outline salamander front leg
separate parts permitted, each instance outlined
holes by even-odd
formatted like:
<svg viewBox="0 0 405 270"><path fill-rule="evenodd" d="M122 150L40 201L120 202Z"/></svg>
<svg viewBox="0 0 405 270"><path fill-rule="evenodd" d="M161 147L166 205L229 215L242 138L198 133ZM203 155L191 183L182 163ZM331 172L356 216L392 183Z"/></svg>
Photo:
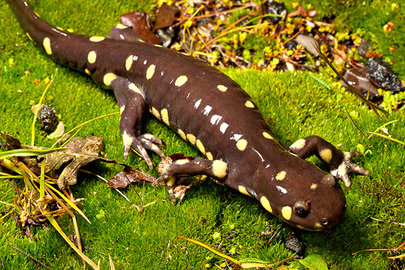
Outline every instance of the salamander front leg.
<svg viewBox="0 0 405 270"><path fill-rule="evenodd" d="M314 154L328 165L330 170L331 174L335 177L342 179L346 187L350 187L351 183L347 173L354 172L366 175L370 175L369 171L357 165L351 161L351 158L359 156L361 154L358 152L343 152L337 149L331 144L323 139L317 136L310 136L303 139L301 139L292 144L289 149L294 153L300 157L304 159Z"/></svg>
<svg viewBox="0 0 405 270"><path fill-rule="evenodd" d="M150 134L141 134L142 115L146 106L142 91L132 83L130 83L126 78L117 78L110 84L113 89L121 111L120 128L124 145L124 157L127 158L130 150L132 148L141 155L146 162L150 169L154 168L146 150L151 150L163 158L164 154L160 148L156 145L163 145L161 140Z"/></svg>

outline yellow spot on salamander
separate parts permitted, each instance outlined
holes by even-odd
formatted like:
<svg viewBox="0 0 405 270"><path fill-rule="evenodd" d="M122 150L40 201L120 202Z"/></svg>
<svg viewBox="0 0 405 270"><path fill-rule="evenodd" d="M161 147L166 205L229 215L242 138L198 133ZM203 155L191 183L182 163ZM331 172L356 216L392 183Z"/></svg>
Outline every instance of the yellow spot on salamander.
<svg viewBox="0 0 405 270"><path fill-rule="evenodd" d="M248 143L247 140L243 139L240 139L236 144L237 147L240 151L244 151L246 148Z"/></svg>
<svg viewBox="0 0 405 270"><path fill-rule="evenodd" d="M324 149L322 150L321 150L319 154L323 161L326 161L324 162L329 163L331 161L332 157L332 151L329 149Z"/></svg>
<svg viewBox="0 0 405 270"><path fill-rule="evenodd" d="M205 148L202 143L199 139L197 139L196 144L197 147L201 153L205 155Z"/></svg>
<svg viewBox="0 0 405 270"><path fill-rule="evenodd" d="M218 160L214 160L212 164L212 170L214 175L219 178L224 178L227 174L227 163L223 162L225 161Z"/></svg>
<svg viewBox="0 0 405 270"><path fill-rule="evenodd" d="M287 206L283 207L281 211L282 215L285 220L290 220L291 218L292 212L292 208L290 206Z"/></svg>
<svg viewBox="0 0 405 270"><path fill-rule="evenodd" d="M184 132L185 131L183 131L180 129L178 129L177 132L182 139L187 140L186 136Z"/></svg>
<svg viewBox="0 0 405 270"><path fill-rule="evenodd" d="M255 107L253 103L250 101L246 101L245 106L248 108L254 108Z"/></svg>
<svg viewBox="0 0 405 270"><path fill-rule="evenodd" d="M188 78L187 76L183 75L181 76L180 76L176 79L175 84L175 86L180 87L182 86L187 82Z"/></svg>
<svg viewBox="0 0 405 270"><path fill-rule="evenodd" d="M155 72L155 64L154 66L153 64L149 66L146 73L146 79L149 80L152 78Z"/></svg>
<svg viewBox="0 0 405 270"><path fill-rule="evenodd" d="M284 180L286 175L286 171L282 171L278 173L277 174L275 178L276 178L276 180L280 181Z"/></svg>
<svg viewBox="0 0 405 270"><path fill-rule="evenodd" d="M124 133L123 132L122 137L124 145L132 145L132 144L134 140L134 138L128 134L127 133L125 130Z"/></svg>
<svg viewBox="0 0 405 270"><path fill-rule="evenodd" d="M212 160L213 160L213 156L211 152L207 152L206 155L207 159Z"/></svg>
<svg viewBox="0 0 405 270"><path fill-rule="evenodd" d="M48 37L45 37L43 41L43 46L47 54L50 55L52 54L52 50L50 40Z"/></svg>
<svg viewBox="0 0 405 270"><path fill-rule="evenodd" d="M302 149L305 145L306 143L305 139L300 139L298 140L291 145L290 148L300 150L298 149Z"/></svg>
<svg viewBox="0 0 405 270"><path fill-rule="evenodd" d="M196 141L196 137L192 134L187 134L187 136L186 136L188 140L191 144L195 145Z"/></svg>
<svg viewBox="0 0 405 270"><path fill-rule="evenodd" d="M104 75L103 80L103 81L106 86L110 86L113 80L114 80L118 77L113 73L108 73Z"/></svg>
<svg viewBox="0 0 405 270"><path fill-rule="evenodd" d="M222 92L226 92L228 88L226 86L222 85L218 85L217 88L218 90Z"/></svg>
<svg viewBox="0 0 405 270"><path fill-rule="evenodd" d="M120 114L122 114L125 109L125 105L124 104L121 108L120 106Z"/></svg>
<svg viewBox="0 0 405 270"><path fill-rule="evenodd" d="M150 111L156 118L160 120L161 118L159 111L155 108L153 107L151 107Z"/></svg>
<svg viewBox="0 0 405 270"><path fill-rule="evenodd" d="M29 33L27 32L26 34L28 38L32 41L33 41L33 40Z"/></svg>
<svg viewBox="0 0 405 270"><path fill-rule="evenodd" d="M245 195L250 196L252 195L250 194L249 194L247 190L244 186L240 185L238 187L239 192Z"/></svg>
<svg viewBox="0 0 405 270"><path fill-rule="evenodd" d="M317 228L321 228L320 229L324 227L318 222L316 222L314 226Z"/></svg>
<svg viewBox="0 0 405 270"><path fill-rule="evenodd" d="M128 27L122 24L117 24L115 27L115 28L120 29L124 29L128 28Z"/></svg>
<svg viewBox="0 0 405 270"><path fill-rule="evenodd" d="M311 184L310 188L311 190L315 190L318 186L318 184L314 183L312 184Z"/></svg>
<svg viewBox="0 0 405 270"><path fill-rule="evenodd" d="M144 92L139 89L134 83L130 83L128 86L128 88L136 93L140 94L144 99Z"/></svg>
<svg viewBox="0 0 405 270"><path fill-rule="evenodd" d="M99 42L104 40L105 38L106 37L98 36L93 36L88 39L92 42Z"/></svg>
<svg viewBox="0 0 405 270"><path fill-rule="evenodd" d="M132 65L133 61L133 55L131 55L126 59L125 66L126 70L129 71Z"/></svg>
<svg viewBox="0 0 405 270"><path fill-rule="evenodd" d="M272 209L270 205L270 203L268 199L266 197L262 196L260 199L260 202L265 209L269 212L272 213Z"/></svg>
<svg viewBox="0 0 405 270"><path fill-rule="evenodd" d="M267 132L263 132L262 134L265 138L270 139L274 139L272 135L271 135Z"/></svg>
<svg viewBox="0 0 405 270"><path fill-rule="evenodd" d="M85 73L88 75L91 75L91 72L87 69L85 69Z"/></svg>
<svg viewBox="0 0 405 270"><path fill-rule="evenodd" d="M167 125L170 126L169 118L168 114L168 110L166 109L162 109L161 112L162 121Z"/></svg>
<svg viewBox="0 0 405 270"><path fill-rule="evenodd" d="M94 64L96 61L97 55L95 51L90 51L88 55L88 61L90 64Z"/></svg>
<svg viewBox="0 0 405 270"><path fill-rule="evenodd" d="M178 165L183 165L188 163L190 161L187 159L181 159L177 160L174 162Z"/></svg>

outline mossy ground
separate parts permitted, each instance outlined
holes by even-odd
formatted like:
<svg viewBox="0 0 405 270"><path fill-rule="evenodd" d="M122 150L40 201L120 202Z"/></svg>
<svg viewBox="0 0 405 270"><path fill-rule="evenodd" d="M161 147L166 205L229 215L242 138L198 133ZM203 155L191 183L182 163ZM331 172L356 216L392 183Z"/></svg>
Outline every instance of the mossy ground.
<svg viewBox="0 0 405 270"><path fill-rule="evenodd" d="M360 130L373 131L388 121L399 120L388 127L389 134L405 142L404 111L385 117L378 117L349 94L341 91L329 90L307 73L225 70L227 74L243 86L260 108L276 135L287 145L300 138L313 134L319 135L346 151L355 151L361 143L369 153L355 160L370 171L371 177L351 175L353 187L345 190L348 207L344 221L334 230L322 233L302 232L301 235L307 247L307 254L321 254L331 269L385 269L390 262L384 252L350 254L361 249L395 247L404 241L404 226L375 221L371 218L405 223L404 192L404 146L376 137L358 136L358 132L345 114L349 114ZM92 225L79 218L79 225L87 256L100 263L102 269L108 268L108 253L112 258L116 269L199 269L223 262L205 250L178 239L179 235L200 240L214 246L221 244L221 250L239 259L256 258L269 262L275 262L293 255L282 245L291 228L264 211L257 201L210 182L194 187L188 192L184 201L174 207L163 188L140 183L124 191L132 203L126 201L113 190L95 178L82 175L79 183L72 188L76 198L85 198L82 208ZM0 130L18 138L24 143L29 143L32 118L29 101L38 101L45 87L43 81L48 77L54 80L46 97L53 97L52 102L68 129L97 116L120 111L112 93L98 87L88 78L54 63L28 40L5 3L0 2ZM0 258L6 269L33 269L41 267L11 246L17 247L29 253L53 269L83 269L81 261L52 227L48 230L38 227L32 229L36 240L23 238L14 221L7 217L0 225ZM138 9L146 11L153 9L152 2L114 1L100 1L30 1L35 10L51 23L85 34L106 35L122 13ZM121 139L118 127L118 116L103 119L85 126L79 136L100 135L105 138L104 156L123 161ZM144 129L163 139L167 145L164 150L167 154L179 152L194 156L199 155L195 149L183 141L172 131L147 115ZM266 239L257 237L270 226L272 231L280 225L283 229L269 247L265 246ZM0 182L0 201L12 202L14 191L7 182ZM120 168L110 165L93 165L105 178L112 177ZM136 192L140 194L144 204L159 200L140 215L132 204L141 204ZM58 220L67 234L75 232L67 216ZM146 169L145 163L134 154L125 162ZM53 143L42 136L37 136L36 145L49 146ZM320 74L313 74L328 84L333 82L333 78ZM319 166L324 167L317 159L311 160ZM106 215L96 218L102 209ZM219 238L213 239L214 233L221 233ZM154 165L160 161L153 156ZM42 83L33 83L38 78ZM155 169L151 174L158 175Z"/></svg>

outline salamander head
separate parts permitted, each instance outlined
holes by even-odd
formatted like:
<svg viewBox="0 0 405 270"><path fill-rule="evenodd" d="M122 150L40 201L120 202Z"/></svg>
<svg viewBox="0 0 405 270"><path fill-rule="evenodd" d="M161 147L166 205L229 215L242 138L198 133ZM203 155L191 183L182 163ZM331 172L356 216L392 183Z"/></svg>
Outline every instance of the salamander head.
<svg viewBox="0 0 405 270"><path fill-rule="evenodd" d="M317 167L301 159L294 157L291 161L286 161L276 170L270 168L256 171L254 184L258 199L265 209L283 220L287 223L295 227L302 229L316 231L326 230L335 226L341 221L344 215L346 206L346 202L343 191L333 176L321 170Z"/></svg>

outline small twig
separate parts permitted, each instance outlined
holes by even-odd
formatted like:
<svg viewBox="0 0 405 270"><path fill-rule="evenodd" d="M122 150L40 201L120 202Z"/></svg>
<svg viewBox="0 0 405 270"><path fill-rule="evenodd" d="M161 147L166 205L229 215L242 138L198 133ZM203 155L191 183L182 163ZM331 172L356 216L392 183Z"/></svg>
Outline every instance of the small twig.
<svg viewBox="0 0 405 270"><path fill-rule="evenodd" d="M373 218L375 217L370 217L371 219L377 221L386 223L391 224L403 226L405 226L405 223L396 222L392 221L386 221L381 219Z"/></svg>
<svg viewBox="0 0 405 270"><path fill-rule="evenodd" d="M13 246L10 247L24 254L36 262L40 264L44 267L48 269L50 268L43 263L37 259L35 258L31 255L25 252L20 249ZM4 265L2 263L2 265L4 269Z"/></svg>
<svg viewBox="0 0 405 270"><path fill-rule="evenodd" d="M268 241L267 240L266 246L269 246L274 239L279 233L281 229L281 226L279 226L275 231Z"/></svg>

